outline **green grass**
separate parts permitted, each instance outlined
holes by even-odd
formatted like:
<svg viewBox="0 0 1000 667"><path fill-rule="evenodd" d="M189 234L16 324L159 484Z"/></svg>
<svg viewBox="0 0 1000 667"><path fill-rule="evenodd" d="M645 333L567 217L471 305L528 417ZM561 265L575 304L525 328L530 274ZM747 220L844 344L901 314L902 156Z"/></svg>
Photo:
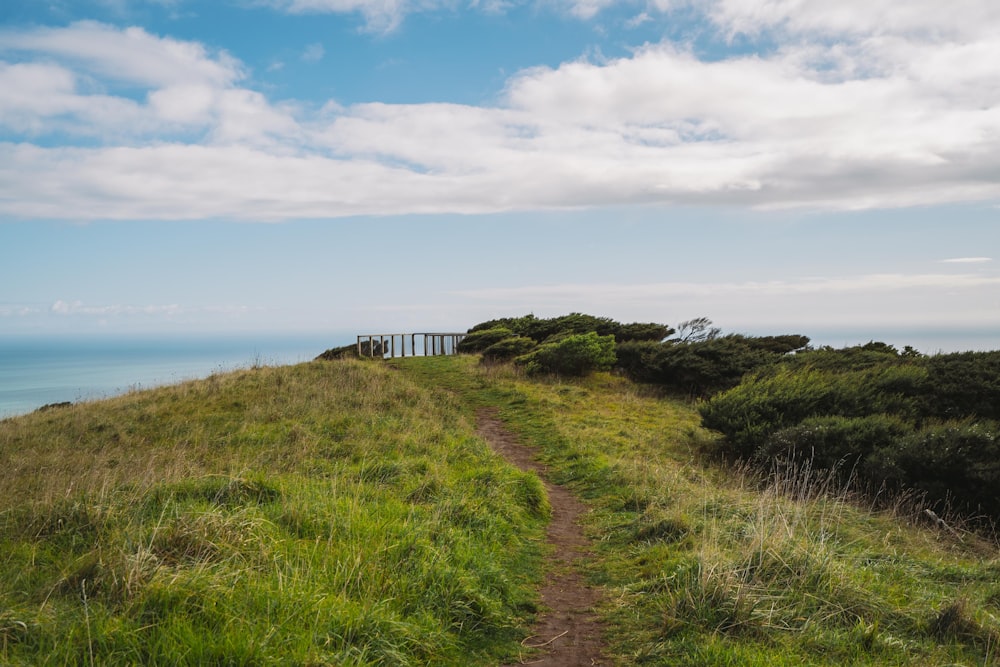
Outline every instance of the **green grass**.
<svg viewBox="0 0 1000 667"><path fill-rule="evenodd" d="M197 381L0 421L0 665L496 665L515 660L534 613L547 504L540 481L499 460L474 433L474 409L492 405L551 468L553 480L573 488L590 507L585 528L596 546L587 574L607 594L600 612L607 623L609 648L619 665L996 665L1000 638L1000 566L995 545L918 524L921 507L901 502L894 512L874 512L804 464L764 477L712 463L703 455L714 436L701 429L694 405L665 398L607 373L572 381L527 379L506 366L481 367L474 356L373 362L339 361L237 371Z"/></svg>
<svg viewBox="0 0 1000 667"><path fill-rule="evenodd" d="M621 664L704 665L1000 665L1000 564L995 546L968 534L961 539L917 524L921 507L903 499L892 512L874 512L828 479L813 474L806 464L785 467L766 477L710 463L704 453L713 436L700 428L694 405L661 397L622 379L601 373L579 381L529 381L507 368L479 368L472 359L447 359L425 364L410 361L399 366L424 381L452 385L461 396L473 393L477 402L498 405L507 424L540 451L556 482L572 486L591 506L586 529L595 542L598 558L588 572L594 584L605 588L607 602L603 609L612 650Z"/></svg>
<svg viewBox="0 0 1000 667"><path fill-rule="evenodd" d="M399 665L491 663L514 655L534 608L533 584L540 558L537 538L548 508L539 481L504 464L473 433L473 425L457 401L419 386L382 364L345 361L248 370L0 422L0 453L6 472L0 479L0 664L258 665L275 664Z"/></svg>

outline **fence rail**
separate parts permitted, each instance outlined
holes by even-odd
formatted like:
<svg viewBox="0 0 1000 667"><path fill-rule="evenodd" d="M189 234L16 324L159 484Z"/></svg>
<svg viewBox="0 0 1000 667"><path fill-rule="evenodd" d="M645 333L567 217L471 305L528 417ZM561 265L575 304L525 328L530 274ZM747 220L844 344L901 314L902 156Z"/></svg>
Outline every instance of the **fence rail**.
<svg viewBox="0 0 1000 667"><path fill-rule="evenodd" d="M366 334L357 336L357 348L359 356L390 358L413 356L436 356L456 354L458 345L467 333L446 333L422 332L420 333ZM407 353L407 342L409 342L409 353Z"/></svg>

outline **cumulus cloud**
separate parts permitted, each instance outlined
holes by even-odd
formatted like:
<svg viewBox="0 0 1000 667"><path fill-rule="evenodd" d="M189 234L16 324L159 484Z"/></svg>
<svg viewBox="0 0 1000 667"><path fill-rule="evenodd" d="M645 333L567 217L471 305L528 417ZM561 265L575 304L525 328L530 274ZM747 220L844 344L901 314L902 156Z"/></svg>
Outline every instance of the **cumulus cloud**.
<svg viewBox="0 0 1000 667"><path fill-rule="evenodd" d="M1000 60L1000 6L989 0L962 0L945 8L928 0L825 3L809 0L660 0L632 3L646 14L695 7L723 34L767 35L776 48L707 61L689 48L668 43L646 45L629 56L601 62L579 60L521 71L510 78L495 105L477 106L444 103L325 105L317 112L293 101L277 102L251 87L246 68L231 56L196 43L88 22L66 27L0 31L0 129L22 135L23 141L0 143L0 213L19 218L192 219L210 217L263 220L379 214L494 211L638 204L676 204L861 209L1000 199L1000 80L993 65ZM444 6L442 1L276 0L273 4L288 12L358 11L391 23L408 12ZM606 10L603 0L563 5L582 16ZM51 140L63 136L88 138L90 143Z"/></svg>
<svg viewBox="0 0 1000 667"><path fill-rule="evenodd" d="M237 142L273 145L276 134L284 145L295 140L297 126L290 108L268 101L262 94L239 85L246 75L242 64L224 52L212 53L202 45L153 35L140 28L119 29L87 20L67 27L0 31L0 57L23 58L22 62L0 62L0 85L6 92L0 100L0 129L8 128L31 137L56 134L101 139L112 146L205 138L216 143Z"/></svg>
<svg viewBox="0 0 1000 667"><path fill-rule="evenodd" d="M32 54L43 54L48 58L66 58L77 66L91 71L113 81L160 87L182 84L200 83L215 86L229 85L243 78L245 73L241 64L225 52L211 53L201 44L153 35L138 27L121 29L92 21L81 21L67 27L45 27L26 30L7 29L0 32L0 52L24 52Z"/></svg>

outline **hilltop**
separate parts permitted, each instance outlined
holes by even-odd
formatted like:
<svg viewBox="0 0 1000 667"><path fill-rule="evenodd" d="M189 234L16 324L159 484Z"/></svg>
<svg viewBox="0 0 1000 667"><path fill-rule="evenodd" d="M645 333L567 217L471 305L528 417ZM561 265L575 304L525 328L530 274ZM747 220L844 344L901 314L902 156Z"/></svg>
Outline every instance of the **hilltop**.
<svg viewBox="0 0 1000 667"><path fill-rule="evenodd" d="M11 664L296 664L501 665L531 658L522 645L541 611L538 591L546 576L544 530L553 509L538 473L518 471L477 434L476 414L487 408L546 465L547 481L573 492L586 506L580 522L592 545L590 558L577 566L583 579L598 591L606 655L616 664L771 665L995 664L1000 628L1000 563L994 542L949 517L948 529L924 521L925 504L913 495L873 500L836 473L800 464L767 467L750 461L734 466L720 459L731 438L702 426L707 399L598 368L567 376L527 364L486 363L476 354L383 362L346 359L220 373L204 379L0 421L0 452L6 467L0 491L0 661ZM641 348L661 341L615 341L617 364L631 345Z"/></svg>

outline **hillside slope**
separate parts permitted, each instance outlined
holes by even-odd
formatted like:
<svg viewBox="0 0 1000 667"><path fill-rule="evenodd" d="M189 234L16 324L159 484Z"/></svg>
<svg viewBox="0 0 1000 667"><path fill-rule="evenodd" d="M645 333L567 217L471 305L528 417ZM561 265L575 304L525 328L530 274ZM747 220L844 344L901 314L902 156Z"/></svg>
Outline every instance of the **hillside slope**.
<svg viewBox="0 0 1000 667"><path fill-rule="evenodd" d="M596 546L583 574L604 592L601 608L611 657L620 665L996 665L1000 631L1000 565L994 545L917 523L922 508L901 503L897 514L870 512L803 465L787 467L766 479L707 463L701 451L709 439L692 404L665 399L619 377L603 373L572 381L523 377L507 367L484 367L470 356L374 362L343 360L237 371L202 380L0 421L0 662L5 664L316 665L499 665L516 658L538 606L543 528L550 509L539 478L511 467L475 435L475 410L488 406L545 461L552 481L574 490L589 507L583 526Z"/></svg>
<svg viewBox="0 0 1000 667"><path fill-rule="evenodd" d="M664 398L619 377L601 373L580 380L528 379L503 366L482 367L468 359L411 360L397 365L407 373L497 406L508 427L539 449L554 481L572 487L591 506L584 529L599 546L588 572L592 582L605 588L607 604L601 609L612 650L620 664L697 665L997 665L1000 640L1000 560L994 544L922 523L922 505L901 498L892 511L872 512L829 479L811 472L807 462L792 463L764 476L707 463L703 452L712 436L700 428L695 405Z"/></svg>
<svg viewBox="0 0 1000 667"><path fill-rule="evenodd" d="M535 607L533 585L539 560L538 536L549 511L539 479L510 467L475 436L472 416L455 400L415 384L382 364L342 361L245 370L169 387L0 421L0 663L18 665L343 665L494 664L515 654Z"/></svg>

